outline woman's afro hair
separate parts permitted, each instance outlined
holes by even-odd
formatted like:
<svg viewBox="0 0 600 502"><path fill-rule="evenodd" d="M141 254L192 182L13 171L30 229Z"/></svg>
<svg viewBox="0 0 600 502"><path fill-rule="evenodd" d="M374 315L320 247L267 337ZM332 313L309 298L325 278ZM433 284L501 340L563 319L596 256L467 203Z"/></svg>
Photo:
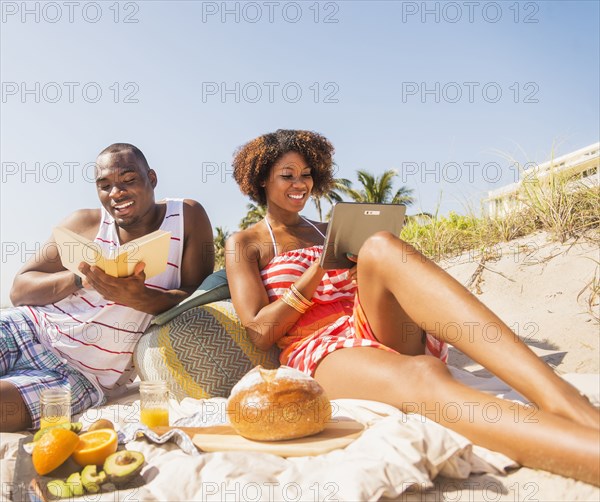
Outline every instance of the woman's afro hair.
<svg viewBox="0 0 600 502"><path fill-rule="evenodd" d="M273 166L281 156L289 152L296 152L301 155L310 167L314 185L312 192L315 196L320 196L327 192L333 181L333 159L334 147L325 137L315 132L303 130L288 130L280 129L274 132L266 134L254 139L237 149L234 156L233 165L234 170L233 175L242 192L247 195L254 201L263 206L267 204L265 191L261 184L266 181Z"/></svg>

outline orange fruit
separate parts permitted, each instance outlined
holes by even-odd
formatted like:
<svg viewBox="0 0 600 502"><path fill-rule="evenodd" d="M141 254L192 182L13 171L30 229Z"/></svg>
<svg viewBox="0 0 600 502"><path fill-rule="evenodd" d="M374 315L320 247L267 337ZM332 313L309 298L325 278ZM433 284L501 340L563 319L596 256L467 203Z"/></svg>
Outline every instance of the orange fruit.
<svg viewBox="0 0 600 502"><path fill-rule="evenodd" d="M92 465L99 465L103 464L106 458L117 450L118 444L118 439L117 432L112 429L104 428L106 429L99 429L80 434L79 439L79 443L73 451L72 456L75 462L81 466Z"/></svg>
<svg viewBox="0 0 600 502"><path fill-rule="evenodd" d="M32 454L32 459L35 470L39 475L44 475L54 470L67 460L79 443L79 436L75 433L69 430L62 428L58 428L47 431L35 444Z"/></svg>

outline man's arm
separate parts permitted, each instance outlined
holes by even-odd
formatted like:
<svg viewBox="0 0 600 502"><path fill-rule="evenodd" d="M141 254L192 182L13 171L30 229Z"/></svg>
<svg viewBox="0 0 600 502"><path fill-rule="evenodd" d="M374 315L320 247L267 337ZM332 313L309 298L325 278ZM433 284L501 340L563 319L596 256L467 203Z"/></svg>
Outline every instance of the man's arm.
<svg viewBox="0 0 600 502"><path fill-rule="evenodd" d="M212 229L209 219L202 205L195 201L186 199L183 206L184 210L184 244L181 268L181 284L179 289L164 291L146 287L144 283L145 277L143 270L144 265L140 263L136 267L132 276L124 278L116 278L108 275L96 267L91 267L87 264L82 264L80 269L85 275L90 285L95 289L106 299L154 315L161 313L176 305L190 295L209 274L213 272L214 264L214 247Z"/></svg>
<svg viewBox="0 0 600 502"><path fill-rule="evenodd" d="M52 236L34 256L20 270L15 277L10 294L11 303L16 306L33 305L45 305L59 301L76 291L78 287L75 281L75 274L65 269L62 265L56 243ZM89 239L94 239L99 224L101 212L97 209L83 209L75 212L64 220L61 225Z"/></svg>
<svg viewBox="0 0 600 502"><path fill-rule="evenodd" d="M184 298L192 294L206 277L213 272L215 260L213 230L211 223L202 205L193 200L184 199L184 207L185 229L184 228L185 239L181 270L181 289L187 293Z"/></svg>

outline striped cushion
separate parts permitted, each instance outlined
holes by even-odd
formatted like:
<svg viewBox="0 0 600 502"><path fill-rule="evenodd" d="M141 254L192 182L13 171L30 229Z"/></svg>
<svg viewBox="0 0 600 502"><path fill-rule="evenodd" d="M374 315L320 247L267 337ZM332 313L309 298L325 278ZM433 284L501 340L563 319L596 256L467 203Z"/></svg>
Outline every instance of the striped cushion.
<svg viewBox="0 0 600 502"><path fill-rule="evenodd" d="M140 340L134 354L134 361L142 380L162 379L169 382L172 393L179 400L187 396L197 398L227 397L234 384L251 369L259 364L268 368L279 367L279 351L275 346L266 352L256 348L248 338L230 301L219 301L187 310L162 326L152 326Z"/></svg>

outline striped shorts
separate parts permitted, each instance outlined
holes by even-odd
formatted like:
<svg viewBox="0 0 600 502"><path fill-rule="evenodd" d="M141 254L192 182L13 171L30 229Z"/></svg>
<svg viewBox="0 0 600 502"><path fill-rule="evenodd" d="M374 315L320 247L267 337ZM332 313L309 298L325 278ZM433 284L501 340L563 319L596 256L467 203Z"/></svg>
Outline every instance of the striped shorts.
<svg viewBox="0 0 600 502"><path fill-rule="evenodd" d="M72 415L82 412L98 403L102 396L97 388L77 370L61 360L57 356L41 345L37 337L35 327L29 318L19 308L3 309L0 313L0 380L8 382L17 388L30 414L33 428L39 428L40 420L40 394L43 388L71 388ZM11 413L7 407L1 413Z"/></svg>

